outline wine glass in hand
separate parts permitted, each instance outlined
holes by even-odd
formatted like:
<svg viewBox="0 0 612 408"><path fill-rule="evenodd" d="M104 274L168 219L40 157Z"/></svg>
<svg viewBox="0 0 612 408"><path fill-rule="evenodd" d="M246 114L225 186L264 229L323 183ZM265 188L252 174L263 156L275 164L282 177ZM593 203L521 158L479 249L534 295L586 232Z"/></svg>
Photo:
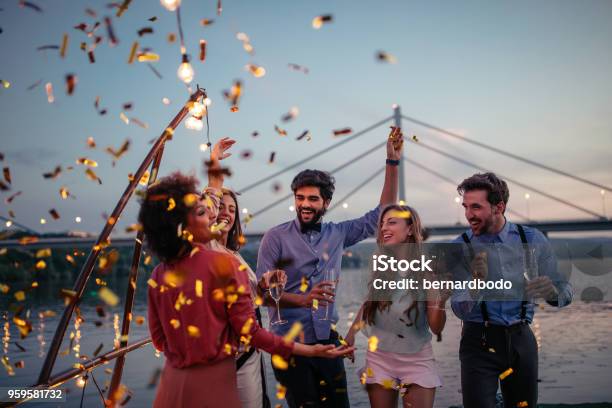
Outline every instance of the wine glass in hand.
<svg viewBox="0 0 612 408"><path fill-rule="evenodd" d="M282 319L281 320L279 302L283 293L285 284L284 274L279 270L275 270L270 273L269 279L269 287L270 295L276 304L276 310L277 312L275 320L271 321L271 325L279 325L287 323L287 321Z"/></svg>

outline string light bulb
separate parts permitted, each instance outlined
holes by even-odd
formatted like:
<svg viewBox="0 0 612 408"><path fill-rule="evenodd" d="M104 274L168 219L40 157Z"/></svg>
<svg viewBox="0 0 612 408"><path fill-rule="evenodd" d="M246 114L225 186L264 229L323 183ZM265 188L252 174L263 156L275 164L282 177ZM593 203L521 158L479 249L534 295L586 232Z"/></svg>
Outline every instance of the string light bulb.
<svg viewBox="0 0 612 408"><path fill-rule="evenodd" d="M343 208L346 209L348 208L348 203L346 202L345 201L342 205Z"/></svg>
<svg viewBox="0 0 612 408"><path fill-rule="evenodd" d="M190 114L197 118L202 118L206 111L206 106L202 103L195 101L197 102L193 102L193 104L190 109Z"/></svg>
<svg viewBox="0 0 612 408"><path fill-rule="evenodd" d="M178 78L186 84L192 83L194 76L194 71L189 61L189 57L187 54L183 54L182 58L182 62L179 66L177 73Z"/></svg>
<svg viewBox="0 0 612 408"><path fill-rule="evenodd" d="M190 116L185 122L185 127L190 130L192 130L199 131L203 129L203 124L202 120L193 116Z"/></svg>
<svg viewBox="0 0 612 408"><path fill-rule="evenodd" d="M169 11L175 11L180 5L181 4L181 0L160 0L161 5Z"/></svg>
<svg viewBox="0 0 612 408"><path fill-rule="evenodd" d="M7 228L10 228L12 225L13 224L12 221L8 220L7 220L5 224Z"/></svg>
<svg viewBox="0 0 612 408"><path fill-rule="evenodd" d="M289 206L289 211L291 212L295 211L295 207L292 205Z"/></svg>

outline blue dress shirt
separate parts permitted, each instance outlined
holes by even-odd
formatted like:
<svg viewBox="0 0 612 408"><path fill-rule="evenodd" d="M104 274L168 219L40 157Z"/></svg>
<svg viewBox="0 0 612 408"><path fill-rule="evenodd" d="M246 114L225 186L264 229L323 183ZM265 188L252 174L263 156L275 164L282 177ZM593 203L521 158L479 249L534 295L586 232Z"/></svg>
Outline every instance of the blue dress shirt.
<svg viewBox="0 0 612 408"><path fill-rule="evenodd" d="M522 280L523 273L524 251L517 225L507 220L502 230L497 234L483 234L475 237L471 230L465 231L477 252L477 245L484 245L490 250L494 250L494 256L488 256L488 273L487 280L504 278L510 280L518 275ZM539 230L524 226L525 236L529 245L536 249L537 268L539 276L549 276L558 291L558 302L547 302L553 306L562 307L572 303L573 292L570 283L557 271L557 261L549 241ZM490 322L497 325L508 326L520 322L521 308L521 300L486 301L486 305ZM451 306L455 314L464 321L477 322L484 322L480 306L480 300L473 300L467 289L453 292L451 299ZM532 321L534 313L534 305L531 301L527 306L526 318L528 322ZM456 238L454 242L464 242L461 236Z"/></svg>
<svg viewBox="0 0 612 408"><path fill-rule="evenodd" d="M341 261L344 249L375 235L380 211L380 205L359 218L336 223L330 222L323 223L320 232L310 230L305 233L301 232L299 220L295 219L272 228L265 233L259 247L256 273L259 280L266 271L274 269L279 260L291 260L291 264L284 268L288 278L284 292L298 294L307 293L315 285L323 280L324 271L329 268L334 268L338 278L341 268ZM333 303L330 303L328 314L332 320L319 320L325 313L325 307L321 306L316 310L309 308L281 308L281 319L288 320L286 324L271 326L271 331L282 336L298 321L302 324L305 343L315 343L319 340L328 340L330 336L330 327L337 322L338 316ZM276 307L272 306L267 308L270 319L276 318ZM300 291L303 276L308 281L308 289L304 292Z"/></svg>

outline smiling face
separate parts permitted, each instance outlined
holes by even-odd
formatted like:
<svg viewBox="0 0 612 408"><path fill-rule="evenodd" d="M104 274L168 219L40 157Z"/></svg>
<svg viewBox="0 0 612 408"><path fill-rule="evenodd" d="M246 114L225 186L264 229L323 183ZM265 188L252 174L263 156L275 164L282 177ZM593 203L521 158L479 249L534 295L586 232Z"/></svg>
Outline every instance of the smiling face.
<svg viewBox="0 0 612 408"><path fill-rule="evenodd" d="M230 194L224 194L221 200L219 208L219 212L217 218L217 223L223 222L226 224L222 231L223 233L227 234L231 229L234 225L236 218L237 205L233 198Z"/></svg>
<svg viewBox="0 0 612 408"><path fill-rule="evenodd" d="M317 223L321 219L330 203L330 200L324 200L321 195L319 187L311 186L304 186L306 187L301 187L296 190L294 195L296 212L300 223L304 225Z"/></svg>
<svg viewBox="0 0 612 408"><path fill-rule="evenodd" d="M494 233L497 226L503 218L503 213L505 209L505 205L503 202L493 205L489 202L487 197L488 193L486 190L470 190L463 193L463 206L465 210L465 217L468 222L473 233L476 236L489 233Z"/></svg>
<svg viewBox="0 0 612 408"><path fill-rule="evenodd" d="M211 212L204 199L199 199L196 205L192 207L187 215L185 228L192 234L195 242L204 243L209 242L213 237L210 228L211 223L210 220Z"/></svg>
<svg viewBox="0 0 612 408"><path fill-rule="evenodd" d="M390 245L408 242L410 237L413 235L413 226L408 219L398 217L394 215L394 211L387 211L382 217L380 229L380 237L384 245Z"/></svg>

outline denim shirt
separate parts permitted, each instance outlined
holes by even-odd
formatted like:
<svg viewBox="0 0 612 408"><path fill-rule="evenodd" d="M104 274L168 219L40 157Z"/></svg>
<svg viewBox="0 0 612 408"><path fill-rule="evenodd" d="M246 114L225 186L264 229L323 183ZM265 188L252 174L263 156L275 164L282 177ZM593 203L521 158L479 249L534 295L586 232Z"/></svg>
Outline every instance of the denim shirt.
<svg viewBox="0 0 612 408"><path fill-rule="evenodd" d="M288 293L305 294L315 285L323 280L325 269L334 268L339 279L343 250L375 234L380 211L380 206L358 218L337 223L329 222L322 224L320 232L316 231L301 232L300 224L298 218L272 228L264 234L259 248L256 272L258 279L268 270L276 269L275 265L282 260L290 260L291 265L283 267L287 275L287 282L284 290ZM286 324L270 326L272 332L279 335L284 335L296 321L302 324L305 343L314 343L320 340L329 340L331 325L337 322L338 316L333 303L330 303L328 314L332 320L319 320L326 312L324 305L315 310L311 308L281 308L281 319L288 320ZM269 306L268 313L271 320L276 317L275 306ZM308 287L304 293L300 289L303 276L308 283Z"/></svg>
<svg viewBox="0 0 612 408"><path fill-rule="evenodd" d="M496 249L496 256L488 258L488 264L489 272L488 279L508 278L513 275L522 276L523 261L522 242L516 224L506 221L502 230L497 234L483 234L475 237L471 230L466 231L471 243L475 246L483 244ZM540 276L549 276L559 293L557 302L546 301L553 306L563 307L571 303L573 296L572 287L565 277L561 276L557 269L557 261L549 241L539 230L524 226L525 235L528 243L537 249L537 265ZM522 301L518 300L498 301L486 301L490 322L497 325L508 326L520 322L521 308ZM464 321L477 322L484 322L480 307L481 300L473 300L467 290L453 292L451 299L451 306L456 316ZM526 321L532 322L534 313L534 303L530 301L527 305ZM463 243L461 236L456 238L454 242Z"/></svg>

